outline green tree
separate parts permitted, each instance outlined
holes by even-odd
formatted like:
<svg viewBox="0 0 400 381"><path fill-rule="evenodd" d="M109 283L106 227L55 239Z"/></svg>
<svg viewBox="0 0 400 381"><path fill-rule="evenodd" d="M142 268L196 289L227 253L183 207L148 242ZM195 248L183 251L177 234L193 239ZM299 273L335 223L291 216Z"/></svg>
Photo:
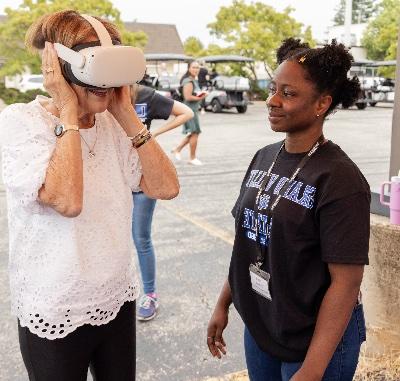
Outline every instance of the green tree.
<svg viewBox="0 0 400 381"><path fill-rule="evenodd" d="M7 8L5 10L7 17L5 22L0 24L0 57L4 57L7 60L0 70L0 77L23 72L26 66L34 73L40 73L40 58L28 52L24 45L25 34L30 25L41 16L45 14L66 9L70 9L107 19L115 23L121 32L124 44L142 47L146 45L147 39L146 34L142 32L134 33L126 30L123 23L120 18L120 12L112 6L111 1L105 0L25 0L20 7L16 9Z"/></svg>
<svg viewBox="0 0 400 381"><path fill-rule="evenodd" d="M233 54L232 49L228 47L223 47L218 44L212 43L208 45L206 50L205 51L205 55L218 55L229 54Z"/></svg>
<svg viewBox="0 0 400 381"><path fill-rule="evenodd" d="M378 60L395 60L397 53L397 40L399 32L400 18L400 0L381 0L376 18L369 23L362 39L362 43L367 50L367 55L369 59ZM391 67L380 70L381 75L390 76L394 77L395 68Z"/></svg>
<svg viewBox="0 0 400 381"><path fill-rule="evenodd" d="M352 0L352 23L354 24L365 23L369 21L375 14L377 10L376 0ZM333 20L335 25L344 25L345 20L345 16L346 0L341 0L336 10L336 13Z"/></svg>
<svg viewBox="0 0 400 381"><path fill-rule="evenodd" d="M191 36L184 41L184 42L183 46L185 54L190 56L197 57L204 55L205 53L204 45L202 43L197 37Z"/></svg>
<svg viewBox="0 0 400 381"><path fill-rule="evenodd" d="M225 41L228 45L227 49L233 54L238 54L247 56L264 63L264 66L267 71L276 66L275 52L283 39L290 37L297 37L302 38L314 44L309 28L305 35L302 31L303 24L299 23L290 15L293 9L288 7L282 12L278 12L272 7L260 2L253 2L247 5L244 0L234 0L231 6L221 7L216 16L216 21L207 25L213 35ZM257 80L254 64L249 64L248 66L252 74L253 80Z"/></svg>

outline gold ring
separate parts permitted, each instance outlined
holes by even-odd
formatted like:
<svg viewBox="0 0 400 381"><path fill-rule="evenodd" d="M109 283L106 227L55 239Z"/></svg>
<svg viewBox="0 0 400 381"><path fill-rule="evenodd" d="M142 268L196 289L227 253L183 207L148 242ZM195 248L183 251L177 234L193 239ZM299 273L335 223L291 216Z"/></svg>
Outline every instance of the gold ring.
<svg viewBox="0 0 400 381"><path fill-rule="evenodd" d="M45 70L46 73L49 73L54 72L54 69L51 67L47 67Z"/></svg>

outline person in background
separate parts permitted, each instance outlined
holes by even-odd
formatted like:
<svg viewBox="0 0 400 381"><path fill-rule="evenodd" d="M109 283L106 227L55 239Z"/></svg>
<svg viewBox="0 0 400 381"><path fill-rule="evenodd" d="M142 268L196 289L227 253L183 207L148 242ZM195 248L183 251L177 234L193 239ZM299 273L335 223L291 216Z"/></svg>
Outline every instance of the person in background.
<svg viewBox="0 0 400 381"><path fill-rule="evenodd" d="M216 65L215 63L212 67L211 71L209 75L209 79L212 85L215 85L215 81L216 77L220 76L219 75L219 74L216 69Z"/></svg>
<svg viewBox="0 0 400 381"><path fill-rule="evenodd" d="M349 107L357 100L360 89L358 78L348 79L347 74L352 64L352 57L342 44L337 44L335 40L321 48L312 48L296 39L287 39L277 51L278 67L270 84L267 105L272 131L286 134L285 140L260 149L251 162L242 184L238 199L232 211L235 221L236 231L228 278L224 285L207 329L207 344L212 355L220 358L225 352L225 342L222 334L227 325L229 305L233 302L245 324L244 343L247 366L251 381L328 381L332 380L351 381L356 370L361 344L367 338L360 289L364 267L368 263L370 206L370 191L368 183L358 168L339 146L326 139L323 134L324 121L338 106Z"/></svg>
<svg viewBox="0 0 400 381"><path fill-rule="evenodd" d="M156 315L159 304L158 297L156 291L156 262L154 249L151 234L151 228L153 216L156 204L156 199L148 197L143 191L133 192L133 201L132 234L138 256L143 288L143 294L138 303L137 319L141 321L147 321L153 319ZM154 89L140 85L132 87L131 91L132 95L132 102L135 106L137 115L146 126L150 130L152 120L159 119L168 119L172 114L173 118L151 133L154 138L181 125L193 117L193 111L187 106L182 103L163 96L157 93Z"/></svg>
<svg viewBox="0 0 400 381"><path fill-rule="evenodd" d="M199 70L198 77L198 81L199 85L202 90L206 90L208 86L209 82L209 79L208 70L205 66L205 62L203 61L199 61L200 68Z"/></svg>
<svg viewBox="0 0 400 381"><path fill-rule="evenodd" d="M201 90L207 90L209 85L209 79L208 70L205 65L205 62L201 60L199 63L200 67L198 77L199 86ZM200 105L200 110L201 114L205 114L205 112L204 101L202 101Z"/></svg>
<svg viewBox="0 0 400 381"><path fill-rule="evenodd" d="M172 150L173 153L176 160L181 161L181 150L187 145L189 145L190 151L190 155L189 164L199 166L203 164L196 156L199 135L201 132L198 114L199 106L202 99L206 96L206 92L201 92L197 79L200 67L198 61L193 61L189 63L188 71L185 73L180 82L181 84L184 102L194 113L194 117L183 125L183 132L186 136L177 147Z"/></svg>
<svg viewBox="0 0 400 381"><path fill-rule="evenodd" d="M3 180L7 194L9 223L9 264L12 312L17 316L20 347L30 381L86 381L89 365L96 381L135 381L136 335L135 301L140 291L132 254L134 249L131 237L132 191L142 190L149 198L171 199L179 193L179 184L173 164L139 119L131 102L129 87L101 89L81 86L68 82L63 76L64 61L59 60L53 44L57 42L71 48L81 44L100 44L98 36L91 24L76 11L67 10L43 16L29 28L26 38L27 47L41 54L44 85L51 98L39 97L30 103L9 105L0 115L0 140L2 144ZM120 33L111 22L97 18L107 30L113 40L121 42Z"/></svg>
<svg viewBox="0 0 400 381"><path fill-rule="evenodd" d="M167 66L166 62L162 62L160 66L160 76L164 77L168 77L169 75Z"/></svg>

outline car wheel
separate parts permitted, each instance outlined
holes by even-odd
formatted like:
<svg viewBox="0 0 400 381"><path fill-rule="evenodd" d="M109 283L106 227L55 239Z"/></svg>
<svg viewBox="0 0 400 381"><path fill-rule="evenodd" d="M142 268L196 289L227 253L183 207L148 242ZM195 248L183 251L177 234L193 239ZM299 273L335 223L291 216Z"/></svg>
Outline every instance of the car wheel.
<svg viewBox="0 0 400 381"><path fill-rule="evenodd" d="M213 99L211 103L212 111L214 113L220 113L222 111L222 107L221 104L218 99Z"/></svg>
<svg viewBox="0 0 400 381"><path fill-rule="evenodd" d="M245 113L247 110L247 105L242 105L244 106L237 106L236 108L239 114L240 113Z"/></svg>
<svg viewBox="0 0 400 381"><path fill-rule="evenodd" d="M373 107L375 107L377 103L378 102L370 102L369 105Z"/></svg>

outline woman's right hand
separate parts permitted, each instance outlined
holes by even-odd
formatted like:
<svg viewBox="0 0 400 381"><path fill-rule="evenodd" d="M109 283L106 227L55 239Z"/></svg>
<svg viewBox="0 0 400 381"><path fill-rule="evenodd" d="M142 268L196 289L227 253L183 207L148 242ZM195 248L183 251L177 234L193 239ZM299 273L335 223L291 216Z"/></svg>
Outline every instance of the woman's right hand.
<svg viewBox="0 0 400 381"><path fill-rule="evenodd" d="M226 345L222 335L224 330L228 324L228 320L229 308L225 308L221 305L217 304L212 315L208 324L207 333L207 343L209 350L213 357L221 358L221 354L226 355Z"/></svg>
<svg viewBox="0 0 400 381"><path fill-rule="evenodd" d="M44 87L51 97L60 114L67 110L78 110L78 99L76 94L69 84L67 82L63 76L60 65L57 53L52 43L45 41L45 47L42 54L42 71L44 78Z"/></svg>

